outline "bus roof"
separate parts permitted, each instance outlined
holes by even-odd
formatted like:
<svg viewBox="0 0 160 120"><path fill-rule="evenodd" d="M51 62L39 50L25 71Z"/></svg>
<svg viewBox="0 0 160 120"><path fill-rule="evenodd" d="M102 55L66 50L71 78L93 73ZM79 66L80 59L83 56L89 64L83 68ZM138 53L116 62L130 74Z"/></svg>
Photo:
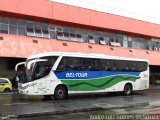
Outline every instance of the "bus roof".
<svg viewBox="0 0 160 120"><path fill-rule="evenodd" d="M90 53L86 53L74 52L45 52L43 53L37 54L32 56L28 58L28 60L31 59L40 58L40 57L55 56L68 56L77 57L96 58L109 59L113 59L126 60L130 60L133 61L131 60L138 61L144 61L148 62L148 60L144 59L130 58L124 57L114 56L110 56L103 54Z"/></svg>

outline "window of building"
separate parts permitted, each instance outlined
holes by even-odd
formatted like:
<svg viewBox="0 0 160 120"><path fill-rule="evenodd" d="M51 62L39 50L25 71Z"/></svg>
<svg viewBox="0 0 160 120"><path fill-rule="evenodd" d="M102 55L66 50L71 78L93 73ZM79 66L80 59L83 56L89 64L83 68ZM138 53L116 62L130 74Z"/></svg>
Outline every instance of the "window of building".
<svg viewBox="0 0 160 120"><path fill-rule="evenodd" d="M158 39L152 38L152 41L150 41L149 37L148 39L144 39L143 36L139 37L134 37L130 35L124 35L117 32L118 33L99 31L94 31L83 29L78 28L70 27L63 26L50 24L42 22L36 22L32 20L26 20L10 18L0 17L0 33L12 34L25 35L31 36L38 37L50 38L55 39L55 38L63 40L68 40L80 42L84 42L100 44L107 45L120 46L133 48L140 49L146 49L151 50L160 51L160 43Z"/></svg>
<svg viewBox="0 0 160 120"><path fill-rule="evenodd" d="M106 45L106 40L105 42L104 37L99 37L99 43L103 45Z"/></svg>
<svg viewBox="0 0 160 120"><path fill-rule="evenodd" d="M123 47L127 48L128 46L128 39L127 35L124 35L123 38Z"/></svg>
<svg viewBox="0 0 160 120"><path fill-rule="evenodd" d="M49 27L48 23L41 23L41 28L43 29L47 29L48 31Z"/></svg>
<svg viewBox="0 0 160 120"><path fill-rule="evenodd" d="M76 37L75 33L70 33L70 37L75 38Z"/></svg>
<svg viewBox="0 0 160 120"><path fill-rule="evenodd" d="M88 36L84 34L82 34L83 43L84 42L88 42Z"/></svg>
<svg viewBox="0 0 160 120"><path fill-rule="evenodd" d="M33 28L34 26L33 22L27 22L27 25L26 26L30 28Z"/></svg>
<svg viewBox="0 0 160 120"><path fill-rule="evenodd" d="M55 26L50 25L49 28L50 30L55 31L56 30Z"/></svg>
<svg viewBox="0 0 160 120"><path fill-rule="evenodd" d="M75 33L69 33L70 39L72 41L79 41L76 37Z"/></svg>
<svg viewBox="0 0 160 120"><path fill-rule="evenodd" d="M9 19L9 24L12 25L17 25L17 20L15 19Z"/></svg>
<svg viewBox="0 0 160 120"><path fill-rule="evenodd" d="M54 31L50 31L50 38L55 39L56 37L56 32Z"/></svg>
<svg viewBox="0 0 160 120"><path fill-rule="evenodd" d="M25 37L26 33L26 28L24 27L18 26L18 35L24 35Z"/></svg>
<svg viewBox="0 0 160 120"><path fill-rule="evenodd" d="M88 38L88 42L91 43L96 43L96 41L92 38L94 37L89 35Z"/></svg>
<svg viewBox="0 0 160 120"><path fill-rule="evenodd" d="M63 32L69 33L69 28L67 27L63 27Z"/></svg>
<svg viewBox="0 0 160 120"><path fill-rule="evenodd" d="M30 36L35 36L34 29L32 28L27 27L27 35Z"/></svg>
<svg viewBox="0 0 160 120"><path fill-rule="evenodd" d="M93 36L93 39L95 43L99 44L99 37L97 36Z"/></svg>
<svg viewBox="0 0 160 120"><path fill-rule="evenodd" d="M112 41L110 41L110 45L113 46L120 47L122 45L118 42Z"/></svg>
<svg viewBox="0 0 160 120"><path fill-rule="evenodd" d="M41 23L34 22L34 28L37 29L41 29L42 28Z"/></svg>
<svg viewBox="0 0 160 120"><path fill-rule="evenodd" d="M82 38L81 34L76 34L77 39L78 38Z"/></svg>
<svg viewBox="0 0 160 120"><path fill-rule="evenodd" d="M46 29L42 29L43 37L48 38L50 38L49 31Z"/></svg>
<svg viewBox="0 0 160 120"><path fill-rule="evenodd" d="M42 33L41 29L36 28L34 29L35 31L35 36L40 37L42 37Z"/></svg>
<svg viewBox="0 0 160 120"><path fill-rule="evenodd" d="M69 37L69 33L67 32L62 33L64 34L64 37Z"/></svg>
<svg viewBox="0 0 160 120"><path fill-rule="evenodd" d="M128 41L128 47L131 48L132 46L132 41Z"/></svg>
<svg viewBox="0 0 160 120"><path fill-rule="evenodd" d="M93 36L88 36L88 40L89 39L93 40Z"/></svg>
<svg viewBox="0 0 160 120"><path fill-rule="evenodd" d="M8 18L1 18L1 23L6 24L8 24Z"/></svg>
<svg viewBox="0 0 160 120"><path fill-rule="evenodd" d="M63 32L57 32L57 36L63 36Z"/></svg>
<svg viewBox="0 0 160 120"><path fill-rule="evenodd" d="M7 33L8 35L8 25L4 24L0 24L0 33Z"/></svg>
<svg viewBox="0 0 160 120"><path fill-rule="evenodd" d="M56 27L56 30L60 32L64 31L63 30L63 28L61 27Z"/></svg>
<svg viewBox="0 0 160 120"><path fill-rule="evenodd" d="M82 42L83 41L81 37L81 34L75 34L74 30L72 33L69 33L70 38L69 39L73 41Z"/></svg>
<svg viewBox="0 0 160 120"><path fill-rule="evenodd" d="M26 21L24 20L18 20L18 26L26 26Z"/></svg>
<svg viewBox="0 0 160 120"><path fill-rule="evenodd" d="M57 39L63 40L64 38L63 32L57 32Z"/></svg>
<svg viewBox="0 0 160 120"><path fill-rule="evenodd" d="M9 25L9 34L17 34L17 26L11 25Z"/></svg>
<svg viewBox="0 0 160 120"><path fill-rule="evenodd" d="M70 29L70 33L76 33L77 29L75 28L70 27L69 31Z"/></svg>

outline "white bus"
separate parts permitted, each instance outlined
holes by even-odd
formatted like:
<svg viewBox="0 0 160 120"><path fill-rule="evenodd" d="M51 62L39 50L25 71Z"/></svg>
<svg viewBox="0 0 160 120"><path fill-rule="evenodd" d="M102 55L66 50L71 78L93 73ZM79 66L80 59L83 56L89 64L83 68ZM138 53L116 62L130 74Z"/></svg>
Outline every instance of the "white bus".
<svg viewBox="0 0 160 120"><path fill-rule="evenodd" d="M22 79L20 81L18 88L20 93L30 95L35 95L54 96L55 99L62 99L67 98L68 94L75 93L81 93L102 92L118 92L122 91L126 95L130 95L133 91L138 90L143 90L149 88L149 68L148 61L146 60L121 57L109 56L101 54L86 54L78 53L56 52L47 52L49 53L44 53L36 55L29 57L26 61ZM20 64L24 63L20 63L16 65L16 70Z"/></svg>

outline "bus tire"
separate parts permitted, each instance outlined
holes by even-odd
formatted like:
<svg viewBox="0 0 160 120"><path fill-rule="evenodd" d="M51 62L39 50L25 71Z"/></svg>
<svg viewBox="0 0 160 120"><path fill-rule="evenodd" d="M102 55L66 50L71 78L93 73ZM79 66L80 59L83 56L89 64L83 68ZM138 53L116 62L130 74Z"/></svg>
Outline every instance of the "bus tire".
<svg viewBox="0 0 160 120"><path fill-rule="evenodd" d="M125 84L123 94L127 96L131 95L133 90L132 89L132 85L130 83L126 83L128 84Z"/></svg>
<svg viewBox="0 0 160 120"><path fill-rule="evenodd" d="M61 86L57 86L55 90L54 95L55 100L61 100L66 98L67 96L67 90L64 86L60 85Z"/></svg>

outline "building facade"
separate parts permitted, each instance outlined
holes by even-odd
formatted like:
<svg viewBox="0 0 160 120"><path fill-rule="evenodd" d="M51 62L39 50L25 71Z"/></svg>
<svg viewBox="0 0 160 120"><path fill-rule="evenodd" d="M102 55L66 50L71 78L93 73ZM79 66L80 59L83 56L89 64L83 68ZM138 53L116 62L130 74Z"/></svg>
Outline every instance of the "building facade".
<svg viewBox="0 0 160 120"><path fill-rule="evenodd" d="M16 63L23 61L28 57L34 54L45 52L56 51L76 52L89 53L96 53L117 56L136 58L148 59L149 60L151 75L159 75L160 73L160 25L142 21L134 19L106 13L96 11L77 7L58 3L47 0L14 0L14 2L10 0L0 0L0 48L1 46L0 55L0 76L4 77L8 77L12 79L14 75L14 67Z"/></svg>

